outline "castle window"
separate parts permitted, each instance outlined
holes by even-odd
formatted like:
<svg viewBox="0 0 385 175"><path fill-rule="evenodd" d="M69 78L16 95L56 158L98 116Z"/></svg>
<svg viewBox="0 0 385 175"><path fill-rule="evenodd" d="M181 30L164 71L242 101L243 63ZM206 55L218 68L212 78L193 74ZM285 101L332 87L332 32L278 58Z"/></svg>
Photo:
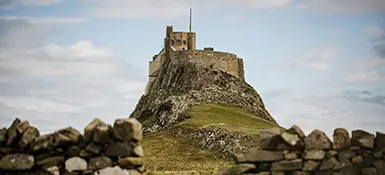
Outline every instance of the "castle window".
<svg viewBox="0 0 385 175"><path fill-rule="evenodd" d="M187 43L187 41L185 40L183 40L183 44L186 45Z"/></svg>

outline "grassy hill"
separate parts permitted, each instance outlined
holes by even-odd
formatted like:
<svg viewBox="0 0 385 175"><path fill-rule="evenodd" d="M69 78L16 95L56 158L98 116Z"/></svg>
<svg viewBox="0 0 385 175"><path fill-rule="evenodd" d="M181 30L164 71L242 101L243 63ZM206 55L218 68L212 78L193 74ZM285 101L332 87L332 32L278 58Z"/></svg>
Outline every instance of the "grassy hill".
<svg viewBox="0 0 385 175"><path fill-rule="evenodd" d="M196 171L202 174L210 174L216 167L227 167L231 165L231 157L224 151L214 147L210 148L202 146L201 142L191 136L201 135L208 132L215 131L225 132L225 135L235 135L250 138L239 141L246 147L256 147L259 142L259 131L264 128L281 127L273 123L259 118L239 108L227 105L205 104L204 105L194 106L183 114L188 118L169 129L153 133L148 133L144 135L144 140L142 144L146 153L146 161L151 174L184 174L181 171L188 173L190 171Z"/></svg>

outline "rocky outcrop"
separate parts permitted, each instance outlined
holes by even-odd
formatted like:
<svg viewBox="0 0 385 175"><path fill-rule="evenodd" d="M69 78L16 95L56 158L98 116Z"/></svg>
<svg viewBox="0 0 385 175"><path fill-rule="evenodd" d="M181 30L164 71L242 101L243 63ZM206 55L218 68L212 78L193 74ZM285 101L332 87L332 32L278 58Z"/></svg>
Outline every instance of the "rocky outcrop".
<svg viewBox="0 0 385 175"><path fill-rule="evenodd" d="M149 91L146 95L142 96L134 111L130 117L136 118L143 123L146 131L155 131L172 125L184 119L183 113L192 106L202 104L225 104L239 107L253 114L257 117L276 123L267 111L259 95L251 86L241 79L227 73L214 68L209 65L203 67L194 63L190 62L185 58L179 58L172 53L163 61L159 74L151 85Z"/></svg>
<svg viewBox="0 0 385 175"><path fill-rule="evenodd" d="M142 124L135 119L118 119L113 126L104 123L100 120L96 119L89 124L85 129L84 136L78 131L71 127L61 129L51 134L41 135L36 127L30 126L27 121L22 122L17 118L8 129L4 128L0 130L0 174L38 174L49 175L72 174L107 174L111 175L116 174L141 174L145 172L143 157L144 156L143 149L140 145L142 138Z"/></svg>
<svg viewBox="0 0 385 175"><path fill-rule="evenodd" d="M377 132L376 137L372 134L361 130L353 130L351 139L348 132L342 128L338 128L334 130L333 138L334 144L329 140L323 132L319 130L315 130L305 138L303 133L298 127L294 127L284 132L274 129L268 129L260 131L263 144L261 144L262 150L254 149L250 149L248 153L244 154L238 154L234 156L236 165L229 169L217 172L222 175L255 174L263 175L272 174L287 174L304 175L321 174L352 175L357 174L367 175L371 174L376 175L380 175L385 174L385 150L383 133ZM295 133L296 137L292 136L293 139L285 139L286 132ZM293 144L292 140L297 140L297 143L305 143L303 144ZM285 145L285 149L281 149L280 145Z"/></svg>

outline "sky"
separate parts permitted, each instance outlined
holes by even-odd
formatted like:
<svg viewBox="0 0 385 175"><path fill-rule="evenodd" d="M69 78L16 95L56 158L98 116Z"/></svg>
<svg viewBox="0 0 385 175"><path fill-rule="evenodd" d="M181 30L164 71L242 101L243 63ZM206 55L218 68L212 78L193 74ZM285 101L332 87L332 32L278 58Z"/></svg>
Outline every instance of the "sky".
<svg viewBox="0 0 385 175"><path fill-rule="evenodd" d="M192 30L197 33L197 48L210 46L219 51L232 52L244 59L246 81L259 92L267 109L282 127L289 127L295 124L301 127L307 134L314 129L320 129L331 135L334 128L343 127L349 130L363 129L373 133L378 130L384 132L385 120L385 1L376 0L205 0L0 0L0 127L8 127L16 117L28 121L45 133L69 126L73 126L81 131L93 118L99 118L112 125L115 119L129 116L144 91L147 80L148 62L163 47L166 25L172 25L176 31L187 31L189 22L189 8L193 9Z"/></svg>

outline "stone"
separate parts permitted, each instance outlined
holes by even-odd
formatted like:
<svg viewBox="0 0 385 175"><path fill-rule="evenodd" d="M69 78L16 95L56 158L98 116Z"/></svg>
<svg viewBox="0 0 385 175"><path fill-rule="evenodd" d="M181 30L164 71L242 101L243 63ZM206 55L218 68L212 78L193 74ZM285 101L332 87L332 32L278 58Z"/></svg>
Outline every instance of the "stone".
<svg viewBox="0 0 385 175"><path fill-rule="evenodd" d="M269 128L267 129L262 129L260 132L260 143L261 149L267 150L271 150L276 149L276 148L280 143L284 142L280 134L281 134L281 132L279 128Z"/></svg>
<svg viewBox="0 0 385 175"><path fill-rule="evenodd" d="M127 142L130 141L134 140L140 142L142 139L142 125L137 119L133 118L128 118L130 119L117 119L114 124L112 131L112 133L113 137L119 141Z"/></svg>
<svg viewBox="0 0 385 175"><path fill-rule="evenodd" d="M243 164L238 164L230 168L225 174L244 174L251 170L256 169L256 165L252 164L251 164L241 163Z"/></svg>
<svg viewBox="0 0 385 175"><path fill-rule="evenodd" d="M363 156L362 155L358 155L354 157L351 159L352 164L357 165L361 164L363 161Z"/></svg>
<svg viewBox="0 0 385 175"><path fill-rule="evenodd" d="M141 175L143 174L138 171L139 170L133 169L129 169L131 170L126 170L128 171L130 175Z"/></svg>
<svg viewBox="0 0 385 175"><path fill-rule="evenodd" d="M34 166L35 162L34 158L32 155L26 154L8 154L1 159L0 164L0 169L5 170L28 170L32 168Z"/></svg>
<svg viewBox="0 0 385 175"><path fill-rule="evenodd" d="M259 164L258 165L258 170L261 171L269 171L270 168L268 167L270 167L268 163L261 163Z"/></svg>
<svg viewBox="0 0 385 175"><path fill-rule="evenodd" d="M376 147L379 148L385 148L385 134L380 132L376 132Z"/></svg>
<svg viewBox="0 0 385 175"><path fill-rule="evenodd" d="M286 144L291 146L289 147L292 149L301 149L303 146L304 145L302 141L298 135L296 134L291 133L287 132L283 132L281 135L281 136L286 143Z"/></svg>
<svg viewBox="0 0 385 175"><path fill-rule="evenodd" d="M86 150L95 154L99 154L102 148L103 148L102 145L100 145L94 142L91 142L86 148Z"/></svg>
<svg viewBox="0 0 385 175"><path fill-rule="evenodd" d="M85 150L81 150L79 154L80 157L82 157L86 158L96 156L95 154L89 151L84 149Z"/></svg>
<svg viewBox="0 0 385 175"><path fill-rule="evenodd" d="M338 162L334 157L332 157L330 158L324 159L321 163L319 169L320 170L329 170L333 168Z"/></svg>
<svg viewBox="0 0 385 175"><path fill-rule="evenodd" d="M347 160L355 156L356 154L356 153L350 150L345 150L341 152L338 154L338 160L340 161Z"/></svg>
<svg viewBox="0 0 385 175"><path fill-rule="evenodd" d="M27 130L30 125L28 121L24 121L20 123L16 126L16 130L19 135L21 135Z"/></svg>
<svg viewBox="0 0 385 175"><path fill-rule="evenodd" d="M342 128L337 128L334 130L333 137L333 149L338 150L340 150L349 149L351 145L351 140L349 134L349 133L346 129Z"/></svg>
<svg viewBox="0 0 385 175"><path fill-rule="evenodd" d="M68 172L79 171L87 170L87 162L83 159L79 157L74 157L67 159L65 162L65 168Z"/></svg>
<svg viewBox="0 0 385 175"><path fill-rule="evenodd" d="M273 172L268 172L269 174L266 175L285 175L285 173L284 172L274 171ZM262 175L264 175L263 173ZM259 175L261 175L259 174ZM266 172L267 173L267 172Z"/></svg>
<svg viewBox="0 0 385 175"><path fill-rule="evenodd" d="M367 168L361 169L361 171L362 175L377 175L377 170L375 168L371 167L372 168Z"/></svg>
<svg viewBox="0 0 385 175"><path fill-rule="evenodd" d="M6 128L2 128L1 130L0 128L0 146L2 146L6 145L7 139L7 129Z"/></svg>
<svg viewBox="0 0 385 175"><path fill-rule="evenodd" d="M296 171L291 174L293 175L311 175L311 173L310 172Z"/></svg>
<svg viewBox="0 0 385 175"><path fill-rule="evenodd" d="M33 151L50 150L52 150L54 146L55 138L56 137L52 134L47 134L49 135L44 135L37 137L35 141L33 142L32 147L31 145Z"/></svg>
<svg viewBox="0 0 385 175"><path fill-rule="evenodd" d="M95 172L94 175L132 175L126 170L124 170L119 167L120 166L116 166L114 167L108 167Z"/></svg>
<svg viewBox="0 0 385 175"><path fill-rule="evenodd" d="M18 137L17 129L17 125L21 123L20 119L16 118L13 122L12 125L8 128L7 133L7 146L11 146L16 143L17 135Z"/></svg>
<svg viewBox="0 0 385 175"><path fill-rule="evenodd" d="M379 159L380 158L383 156L383 152L382 151L378 151L373 154L374 157Z"/></svg>
<svg viewBox="0 0 385 175"><path fill-rule="evenodd" d="M370 167L375 160L374 157L366 153L362 154L363 158L362 166L366 168L366 167Z"/></svg>
<svg viewBox="0 0 385 175"><path fill-rule="evenodd" d="M319 150L317 149L324 150L329 150L331 147L331 142L324 132L323 132L319 130L314 130L304 139L305 143L305 146L307 150L313 150L311 149Z"/></svg>
<svg viewBox="0 0 385 175"><path fill-rule="evenodd" d="M374 147L374 135L362 130L354 130L353 132L352 130L352 135L351 142L352 146L359 146L363 148L373 149Z"/></svg>
<svg viewBox="0 0 385 175"><path fill-rule="evenodd" d="M111 142L112 140L111 132L112 128L111 125L108 125L103 123L99 123L98 127L97 125L93 132L93 141L100 144L107 144Z"/></svg>
<svg viewBox="0 0 385 175"><path fill-rule="evenodd" d="M334 150L330 150L328 151L326 156L329 158L330 157L336 156L338 153L338 152Z"/></svg>
<svg viewBox="0 0 385 175"><path fill-rule="evenodd" d="M66 128L59 130L55 132L55 147L58 146L62 146L71 145L75 144L79 142L81 137L82 137L81 133L75 129L71 127L67 127L69 128Z"/></svg>
<svg viewBox="0 0 385 175"><path fill-rule="evenodd" d="M385 161L383 160L379 160L381 159L377 160L373 162L373 166L376 168L377 172L379 175L383 175L383 174L385 175Z"/></svg>
<svg viewBox="0 0 385 175"><path fill-rule="evenodd" d="M118 163L121 167L126 168L131 168L135 166L138 166L143 165L144 160L142 159L144 158L134 157L123 157L125 158L120 157L118 160Z"/></svg>
<svg viewBox="0 0 385 175"><path fill-rule="evenodd" d="M66 155L69 157L75 157L80 155L80 153L81 149L77 146L73 146L69 147L66 151Z"/></svg>
<svg viewBox="0 0 385 175"><path fill-rule="evenodd" d="M112 166L112 161L109 157L103 156L101 157L96 157L90 158L89 162L89 166L88 168L93 170L97 170Z"/></svg>
<svg viewBox="0 0 385 175"><path fill-rule="evenodd" d="M39 167L42 167L42 169L45 169L50 167L57 166L63 163L64 163L65 159L65 157L63 156L53 156L55 157L50 157L40 160L36 161L36 165Z"/></svg>
<svg viewBox="0 0 385 175"><path fill-rule="evenodd" d="M313 171L317 169L320 163L315 161L313 161L309 160L311 161L306 161L304 164L304 166L302 170L305 171Z"/></svg>
<svg viewBox="0 0 385 175"><path fill-rule="evenodd" d="M111 156L125 156L123 157L132 156L133 154L133 145L130 143L117 142L109 144L105 152L105 155L110 157Z"/></svg>
<svg viewBox="0 0 385 175"><path fill-rule="evenodd" d="M302 159L298 159L294 160L285 160L277 162L272 162L270 170L273 171L288 171L301 170L303 168Z"/></svg>
<svg viewBox="0 0 385 175"><path fill-rule="evenodd" d="M55 166L47 168L44 170L49 173L51 175L60 175L60 170L58 166Z"/></svg>
<svg viewBox="0 0 385 175"><path fill-rule="evenodd" d="M322 160L325 156L326 152L325 154L325 151L321 150L309 150L307 151L306 151L305 155L305 159L308 160Z"/></svg>
<svg viewBox="0 0 385 175"><path fill-rule="evenodd" d="M139 157L144 157L144 151L142 147L142 146L139 145L135 147L134 150L133 149L135 155Z"/></svg>
<svg viewBox="0 0 385 175"><path fill-rule="evenodd" d="M103 122L99 119L97 118L95 119L85 127L84 132L84 140L87 142L89 142L93 140L93 134L94 130L96 127L97 126L101 123Z"/></svg>
<svg viewBox="0 0 385 175"><path fill-rule="evenodd" d="M334 171L340 170L340 169L348 167L352 167L352 165L349 160L345 160L338 162L333 168Z"/></svg>
<svg viewBox="0 0 385 175"><path fill-rule="evenodd" d="M284 154L281 152L275 151L271 151L259 150L254 148L250 148L247 154L239 155L235 155L235 161L238 163L245 163L262 162L266 162L279 161L284 159Z"/></svg>
<svg viewBox="0 0 385 175"><path fill-rule="evenodd" d="M31 145L34 141L40 134L40 133L37 128L33 127L29 126L31 127L28 127L22 135L21 139L19 140L19 144L18 144L20 148L24 149Z"/></svg>
<svg viewBox="0 0 385 175"><path fill-rule="evenodd" d="M300 137L302 139L304 139L306 137L304 133L297 125L294 125L289 129L286 131L293 134L297 134L299 138Z"/></svg>
<svg viewBox="0 0 385 175"><path fill-rule="evenodd" d="M292 152L290 153L286 153L284 154L285 160L292 160L300 158L299 157L297 153Z"/></svg>

